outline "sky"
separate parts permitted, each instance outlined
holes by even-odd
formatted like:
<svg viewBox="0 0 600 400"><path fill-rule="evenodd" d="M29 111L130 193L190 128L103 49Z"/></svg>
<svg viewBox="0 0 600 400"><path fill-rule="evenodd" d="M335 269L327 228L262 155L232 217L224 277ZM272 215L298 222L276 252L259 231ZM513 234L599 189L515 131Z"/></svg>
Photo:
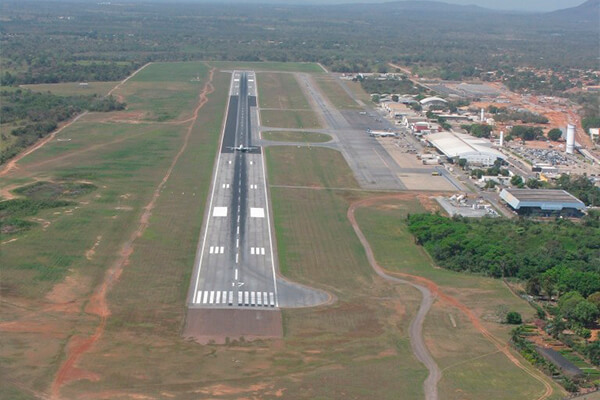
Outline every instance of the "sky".
<svg viewBox="0 0 600 400"><path fill-rule="evenodd" d="M573 7L577 6L585 2L585 0L437 0L447 3L465 5L476 5L487 8L499 10L537 11L544 12ZM314 3L330 4L343 3L377 3L391 1L395 0L308 0L305 2ZM303 3L303 0L285 0L286 3ZM272 0L269 2L277 2L276 0ZM254 0L256 3L260 0Z"/></svg>
<svg viewBox="0 0 600 400"><path fill-rule="evenodd" d="M433 0L447 3L463 5L476 5L490 9L501 10L511 10L533 12L545 12L568 8L577 6L585 2L585 0ZM184 0L182 1L215 2L222 2L265 3L274 4L278 3L293 4L333 4L356 3L379 3L399 0ZM152 1L159 1L168 2L177 0L149 0ZM106 2L111 0L102 0Z"/></svg>

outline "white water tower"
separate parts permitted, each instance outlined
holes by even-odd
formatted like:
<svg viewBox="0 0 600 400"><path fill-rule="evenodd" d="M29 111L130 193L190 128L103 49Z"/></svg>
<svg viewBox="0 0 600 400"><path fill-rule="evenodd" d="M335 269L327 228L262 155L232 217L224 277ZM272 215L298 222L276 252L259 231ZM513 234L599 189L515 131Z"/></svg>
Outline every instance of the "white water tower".
<svg viewBox="0 0 600 400"><path fill-rule="evenodd" d="M501 131L500 134L499 146L502 147L503 147L504 141L504 131Z"/></svg>
<svg viewBox="0 0 600 400"><path fill-rule="evenodd" d="M484 113L484 108L481 108L481 112L480 119L483 124L485 121L484 116L485 118Z"/></svg>
<svg viewBox="0 0 600 400"><path fill-rule="evenodd" d="M575 145L575 126L571 124L568 124L567 128L566 145L566 153L569 154L573 154Z"/></svg>

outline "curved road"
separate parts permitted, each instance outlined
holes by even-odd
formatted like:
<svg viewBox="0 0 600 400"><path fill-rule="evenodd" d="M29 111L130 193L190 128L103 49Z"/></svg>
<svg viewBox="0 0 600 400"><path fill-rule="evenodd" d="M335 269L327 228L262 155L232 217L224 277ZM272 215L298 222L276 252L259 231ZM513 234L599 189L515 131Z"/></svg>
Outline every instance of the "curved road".
<svg viewBox="0 0 600 400"><path fill-rule="evenodd" d="M369 243L357 224L354 213L357 208L367 204L374 199L366 199L352 204L347 212L347 216L351 223L353 228L366 252L368 260L373 269L378 275L384 279L392 282L410 285L420 291L423 297L418 311L409 328L409 333L410 341L413 352L417 359L423 363L428 370L429 374L423 385L426 400L438 400L438 395L437 384L441 378L442 374L437 364L429 352L424 342L422 330L424 320L435 298L427 288L409 281L391 276L385 273L383 269L377 263Z"/></svg>

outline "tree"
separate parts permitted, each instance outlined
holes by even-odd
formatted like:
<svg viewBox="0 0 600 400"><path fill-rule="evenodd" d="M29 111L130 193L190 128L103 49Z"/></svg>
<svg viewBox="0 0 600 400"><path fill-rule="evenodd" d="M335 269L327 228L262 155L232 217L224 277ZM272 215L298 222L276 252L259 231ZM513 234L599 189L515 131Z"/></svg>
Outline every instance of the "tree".
<svg viewBox="0 0 600 400"><path fill-rule="evenodd" d="M526 186L532 189L536 189L541 187L542 185L541 181L537 179L533 178L531 178L527 180Z"/></svg>
<svg viewBox="0 0 600 400"><path fill-rule="evenodd" d="M520 313L513 311L511 311L507 313L506 318L506 323L511 324L518 325L522 323L522 317Z"/></svg>
<svg viewBox="0 0 600 400"><path fill-rule="evenodd" d="M600 292L596 292L588 296L587 300L593 304L600 309Z"/></svg>
<svg viewBox="0 0 600 400"><path fill-rule="evenodd" d="M515 176L511 177L510 183L514 186L521 187L524 185L524 182L522 177L518 175L513 175Z"/></svg>
<svg viewBox="0 0 600 400"><path fill-rule="evenodd" d="M395 94L391 96L391 98L393 102L398 102L399 100L399 96Z"/></svg>
<svg viewBox="0 0 600 400"><path fill-rule="evenodd" d="M553 141L558 141L562 136L562 132L560 129L556 128L552 129L548 132L548 138Z"/></svg>
<svg viewBox="0 0 600 400"><path fill-rule="evenodd" d="M526 292L531 295L534 296L539 296L542 290L542 287L539 276L533 276L527 281L526 286Z"/></svg>
<svg viewBox="0 0 600 400"><path fill-rule="evenodd" d="M465 168L465 167L467 164L467 159L463 158L461 158L458 160L458 164L461 168Z"/></svg>
<svg viewBox="0 0 600 400"><path fill-rule="evenodd" d="M582 300L575 307L572 312L572 319L580 323L585 326L589 325L595 321L598 318L599 312L598 308L592 303L586 300Z"/></svg>
<svg viewBox="0 0 600 400"><path fill-rule="evenodd" d="M380 99L380 96L376 94L374 94L373 96L372 94L371 100L375 103L379 103Z"/></svg>

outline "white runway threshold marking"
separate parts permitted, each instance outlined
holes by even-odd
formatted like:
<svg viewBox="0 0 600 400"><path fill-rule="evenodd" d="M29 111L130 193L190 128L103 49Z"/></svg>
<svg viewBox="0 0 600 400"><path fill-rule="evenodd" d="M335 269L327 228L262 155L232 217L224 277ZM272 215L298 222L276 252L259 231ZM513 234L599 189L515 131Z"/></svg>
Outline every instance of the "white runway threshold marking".
<svg viewBox="0 0 600 400"><path fill-rule="evenodd" d="M264 218L265 216L264 208L250 208L250 217L253 218Z"/></svg>
<svg viewBox="0 0 600 400"><path fill-rule="evenodd" d="M227 217L228 212L228 208L226 207L214 207L213 212L213 217Z"/></svg>
<svg viewBox="0 0 600 400"><path fill-rule="evenodd" d="M253 307L257 306L262 307L275 307L274 294L273 292L238 291L238 306L248 306ZM233 307L234 299L234 291L205 291L199 290L194 299L194 303L202 304L215 305L226 304Z"/></svg>

